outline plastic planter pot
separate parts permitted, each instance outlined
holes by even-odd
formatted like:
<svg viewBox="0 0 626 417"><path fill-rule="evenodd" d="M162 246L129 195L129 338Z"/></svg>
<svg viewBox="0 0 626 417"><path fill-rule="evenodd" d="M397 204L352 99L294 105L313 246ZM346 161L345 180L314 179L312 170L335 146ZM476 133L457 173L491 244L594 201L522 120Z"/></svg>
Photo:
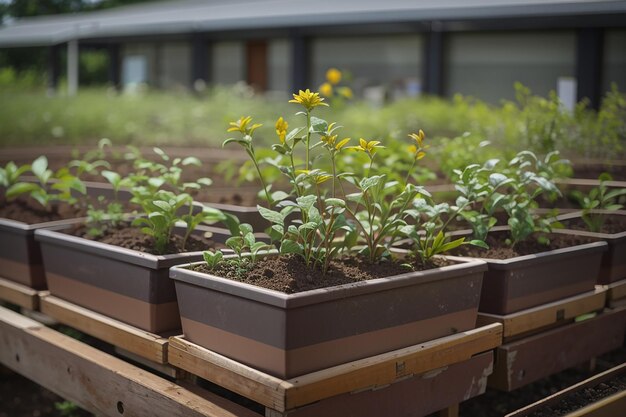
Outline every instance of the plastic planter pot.
<svg viewBox="0 0 626 417"><path fill-rule="evenodd" d="M61 298L150 332L160 333L181 328L174 286L168 275L169 268L174 265L202 259L202 252L193 252L170 255L153 255L144 253L69 235L56 230L38 230L35 239L40 242L48 285L50 293ZM228 235L213 232L213 240L223 241Z"/></svg>
<svg viewBox="0 0 626 417"><path fill-rule="evenodd" d="M487 263L488 269L484 276L479 311L486 313L504 315L540 305L585 292L593 290L600 270L600 265L603 254L607 249L607 243L601 241L580 245L502 260L479 258Z"/></svg>
<svg viewBox="0 0 626 417"><path fill-rule="evenodd" d="M583 213L580 212L559 216L559 220L565 225L566 229L555 230L556 233L573 234L603 240L607 242L608 246L608 250L603 254L597 284L605 285L619 280L626 279L626 230L618 233L597 233L586 231L567 229L568 224L568 220L579 219ZM619 216L626 219L626 211L615 211L603 212L608 216Z"/></svg>
<svg viewBox="0 0 626 417"><path fill-rule="evenodd" d="M248 365L281 378L289 378L463 331L475 327L482 278L487 266L482 261L464 260L457 264L427 271L408 273L391 277L292 294L287 294L189 270L187 264L171 268L170 275L175 281L184 334L188 340Z"/></svg>
<svg viewBox="0 0 626 417"><path fill-rule="evenodd" d="M46 283L41 252L39 245L35 240L35 231L39 229L61 227L81 221L80 219L73 219L33 224L27 224L22 222L0 218L0 276L38 290L46 290Z"/></svg>

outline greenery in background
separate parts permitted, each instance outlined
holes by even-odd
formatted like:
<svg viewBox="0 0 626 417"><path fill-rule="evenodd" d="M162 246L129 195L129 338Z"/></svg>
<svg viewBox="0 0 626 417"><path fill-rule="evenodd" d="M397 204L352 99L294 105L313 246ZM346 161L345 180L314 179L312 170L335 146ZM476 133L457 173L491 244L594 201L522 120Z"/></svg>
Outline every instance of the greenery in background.
<svg viewBox="0 0 626 417"><path fill-rule="evenodd" d="M620 204L619 199L626 194L626 189L614 189L610 190L606 182L613 180L609 173L603 173L598 178L600 182L599 186L591 189L588 194L584 194L576 190L572 192L573 197L578 201L582 210L582 219L585 223L589 231L598 233L602 231L606 218L606 212L594 212L594 210L618 210L624 207Z"/></svg>

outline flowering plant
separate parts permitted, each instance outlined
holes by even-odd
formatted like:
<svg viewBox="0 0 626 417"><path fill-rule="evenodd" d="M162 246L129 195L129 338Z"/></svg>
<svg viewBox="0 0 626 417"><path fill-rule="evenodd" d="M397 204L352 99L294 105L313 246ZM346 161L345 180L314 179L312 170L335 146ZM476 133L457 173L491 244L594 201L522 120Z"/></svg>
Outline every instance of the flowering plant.
<svg viewBox="0 0 626 417"><path fill-rule="evenodd" d="M295 114L303 119L302 125L289 130L289 122L281 116L274 126L278 140L272 147L278 157L264 160L278 169L289 180L291 191L271 191L256 158L253 135L259 124L253 124L250 116L232 122L228 132L238 132L240 136L227 139L223 144L236 143L245 149L257 170L269 207L258 206L259 214L271 223L268 233L282 255L294 254L300 257L308 268L318 268L324 274L329 270L332 261L342 254L357 253L372 264L391 256L390 248L397 239L407 236L417 239L416 252L423 262L428 262L432 256L467 242L462 238L449 243L444 230L443 214L450 210L450 205L434 205L429 194L423 187L410 183L411 171L426 154L425 133L421 130L408 136L413 142L409 149L413 163L404 181L388 180L387 175L374 172L374 161L378 151L384 147L381 141L360 138L356 144L350 145L351 139L338 135L341 128L335 121L331 123L312 115L317 107L328 106L323 97L307 89L293 95L291 102L302 108ZM365 155L369 162L360 172L339 171L337 162L348 152L357 152ZM222 256L207 251L206 259L222 261ZM427 231L425 235L417 233L424 218ZM320 168L322 159L328 160L329 171ZM302 163L296 163L295 153L305 156ZM219 262L211 262L209 268L216 266Z"/></svg>

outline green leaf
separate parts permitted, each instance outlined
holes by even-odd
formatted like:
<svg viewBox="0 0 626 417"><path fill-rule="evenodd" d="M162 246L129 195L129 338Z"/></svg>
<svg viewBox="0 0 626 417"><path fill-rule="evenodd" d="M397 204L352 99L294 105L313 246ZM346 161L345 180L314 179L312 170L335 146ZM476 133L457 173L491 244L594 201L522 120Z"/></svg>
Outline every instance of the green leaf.
<svg viewBox="0 0 626 417"><path fill-rule="evenodd" d="M282 254L295 254L302 255L303 253L303 249L302 245L289 239L281 241L280 252Z"/></svg>
<svg viewBox="0 0 626 417"><path fill-rule="evenodd" d="M158 207L159 208L164 211L169 212L171 209L172 211L172 204L171 206L168 202L160 200L156 200L152 202L154 206Z"/></svg>
<svg viewBox="0 0 626 417"><path fill-rule="evenodd" d="M197 166L201 166L202 164L200 160L196 157L194 157L190 156L183 159L182 164L183 166L192 165Z"/></svg>
<svg viewBox="0 0 626 417"><path fill-rule="evenodd" d="M253 233L249 232L250 233L245 233L243 236L244 241L247 246L251 248L255 243L256 241L255 237Z"/></svg>
<svg viewBox="0 0 626 417"><path fill-rule="evenodd" d="M489 247L485 241L475 239L473 240L472 240L465 242L464 243L479 247L485 249L489 249Z"/></svg>
<svg viewBox="0 0 626 417"><path fill-rule="evenodd" d="M159 188L166 182L164 178L158 177L154 177L156 178L150 178L148 179L148 183L151 187L155 188Z"/></svg>
<svg viewBox="0 0 626 417"><path fill-rule="evenodd" d="M312 208L316 201L316 196L312 195L305 195L307 196L302 196L297 198L296 201L299 207L305 211L307 212Z"/></svg>
<svg viewBox="0 0 626 417"><path fill-rule="evenodd" d="M279 191L281 190L277 191L276 191L271 194L271 198L274 202L278 202L283 200L289 197L289 194L283 191Z"/></svg>
<svg viewBox="0 0 626 417"><path fill-rule="evenodd" d="M42 188L38 184L21 182L15 184L8 188L6 192L6 196L8 199L12 199L20 195L24 194L31 193L37 190L40 190Z"/></svg>
<svg viewBox="0 0 626 417"><path fill-rule="evenodd" d="M205 177L204 177L196 180L197 183L205 186L209 186L213 184L213 180L209 178Z"/></svg>
<svg viewBox="0 0 626 417"><path fill-rule="evenodd" d="M157 147L153 147L153 151L158 155L165 161L167 161L169 160L169 156L167 156L165 152L161 149Z"/></svg>
<svg viewBox="0 0 626 417"><path fill-rule="evenodd" d="M284 218L280 213L266 208L259 205L257 205L257 208L261 216L272 223L281 224L281 226L284 222Z"/></svg>
<svg viewBox="0 0 626 417"><path fill-rule="evenodd" d="M316 133L321 135L325 133L326 132L328 128L328 124L325 120L312 116L310 120L311 122L311 131L312 133Z"/></svg>
<svg viewBox="0 0 626 417"><path fill-rule="evenodd" d="M447 243L438 248L435 253L444 253L458 247L464 243L465 238L461 238Z"/></svg>
<svg viewBox="0 0 626 417"><path fill-rule="evenodd" d="M119 185L121 181L121 176L116 172L111 171L107 170L102 170L101 174L113 187L117 188Z"/></svg>
<svg viewBox="0 0 626 417"><path fill-rule="evenodd" d="M46 157L44 156L40 156L32 163L31 168L31 169L34 175L38 177L42 177L45 173L48 168L48 161Z"/></svg>
<svg viewBox="0 0 626 417"><path fill-rule="evenodd" d="M346 208L346 204L344 200L337 198L328 198L324 200L326 204L326 205L331 206Z"/></svg>

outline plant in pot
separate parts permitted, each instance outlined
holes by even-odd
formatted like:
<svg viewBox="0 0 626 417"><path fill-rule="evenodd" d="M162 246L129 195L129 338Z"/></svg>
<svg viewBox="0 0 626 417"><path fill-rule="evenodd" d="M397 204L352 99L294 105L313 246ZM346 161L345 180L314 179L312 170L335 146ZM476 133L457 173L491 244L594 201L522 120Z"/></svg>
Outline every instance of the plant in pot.
<svg viewBox="0 0 626 417"><path fill-rule="evenodd" d="M579 191L574 192L573 196L577 199L583 211L558 216L566 228L557 232L570 235L571 234L601 239L608 243L608 251L603 255L600 273L597 284L609 284L619 280L626 279L626 211L622 210L623 206L620 201L626 194L626 189L610 189L605 182L613 180L607 172L599 176L599 185L585 194Z"/></svg>
<svg viewBox="0 0 626 417"><path fill-rule="evenodd" d="M103 171L102 175L111 183L116 191L126 185L133 193L130 203L136 210L122 214L119 201L109 201L104 208L90 208L86 222L76 227L41 231L35 235L41 245L50 292L54 295L148 331L157 333L179 328L180 324L174 287L168 277L168 268L176 264L202 259L202 250L226 238L227 232L202 227L201 223L212 223L227 219L220 211L207 207L195 208L192 197L184 190L200 188L200 183L180 183L180 172L186 161L175 159L170 164L150 163L140 160L136 162L138 170L124 178L112 171ZM212 232L210 241L204 236ZM167 155L159 150L167 162ZM195 163L195 158L187 161Z"/></svg>
<svg viewBox="0 0 626 417"><path fill-rule="evenodd" d="M552 215L534 213L537 197L545 193L560 193L550 178L550 164L558 163L558 154L552 153L541 160L531 152L523 150L505 166L498 170L499 162L491 161L480 169L473 165L455 172L458 176L456 187L460 194L459 199L473 198L473 203L459 217L469 224L473 238L485 240L490 248L459 248L457 254L483 259L490 265L483 281L480 312L496 314L507 314L567 297L593 289L599 270L602 254L606 249L606 243L578 236L568 236L552 233L553 229L561 226ZM494 214L499 208L507 220L507 226L495 226Z"/></svg>
<svg viewBox="0 0 626 417"><path fill-rule="evenodd" d="M84 183L75 175L71 173L71 163L54 172L48 168L48 159L44 156L40 156L31 163L19 166L12 162L0 168L0 184L4 190L2 203L0 207L0 268L2 277L36 289L46 289L46 284L40 249L34 238L35 230L73 223L80 215L84 214L84 207L76 205L78 198L75 194L84 195L86 191ZM34 178L33 182L24 180L26 174L31 174Z"/></svg>
<svg viewBox="0 0 626 417"><path fill-rule="evenodd" d="M443 234L437 235L436 250L424 251L423 263L418 256L394 257L390 248L395 240L405 236L407 220L421 218L419 208L428 193L415 184L391 181L373 171L372 163L382 145L379 141L360 139L357 145L349 146L350 139L338 137L339 126L312 116L314 109L325 104L318 94L306 90L294 95L293 102L303 108L296 115L304 120L303 126L290 130L282 117L275 125L279 142L272 147L278 154L274 164L291 184L291 192L271 192L262 179L268 207L258 206L260 214L272 224L268 231L277 249L263 252L264 245L255 242L248 226L244 226L226 243L237 253L231 256L207 250L205 261L171 268L170 276L175 280L185 337L190 341L281 378L287 378L474 328L484 263L477 261L448 262L434 254L464 243L464 238L452 243ZM240 135L225 142L241 144L257 166L253 135L260 126L253 123L250 117L242 117L229 128ZM369 162L362 173L338 172L336 160L353 151L365 154ZM424 134L411 135L416 145L412 151L416 162L425 155ZM316 167L317 162L324 157L329 159L330 173ZM295 152L304 156L303 165L296 164Z"/></svg>

